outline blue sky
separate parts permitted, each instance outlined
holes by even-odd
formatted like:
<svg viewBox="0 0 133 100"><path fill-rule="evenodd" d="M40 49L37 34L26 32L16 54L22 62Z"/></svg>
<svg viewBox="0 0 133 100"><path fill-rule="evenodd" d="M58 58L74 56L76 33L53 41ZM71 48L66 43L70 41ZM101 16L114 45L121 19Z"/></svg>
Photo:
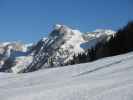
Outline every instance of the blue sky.
<svg viewBox="0 0 133 100"><path fill-rule="evenodd" d="M46 36L52 29L53 25L57 23L60 24L64 24L78 29L84 32L88 31L92 31L98 28L111 29L116 30L125 25L129 20L133 20L133 0L0 0L0 40L1 42L6 41L15 41L17 40L27 42L34 42L38 41L41 37Z"/></svg>

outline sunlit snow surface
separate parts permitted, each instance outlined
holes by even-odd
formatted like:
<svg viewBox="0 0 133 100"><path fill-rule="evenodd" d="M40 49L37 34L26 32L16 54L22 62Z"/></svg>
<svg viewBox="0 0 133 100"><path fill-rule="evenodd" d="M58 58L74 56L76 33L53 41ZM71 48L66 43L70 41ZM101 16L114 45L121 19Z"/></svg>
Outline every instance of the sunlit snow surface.
<svg viewBox="0 0 133 100"><path fill-rule="evenodd" d="M0 100L133 100L133 52L130 53L118 56L106 58L89 63L63 67L45 69L30 73L21 74L5 73L0 73Z"/></svg>

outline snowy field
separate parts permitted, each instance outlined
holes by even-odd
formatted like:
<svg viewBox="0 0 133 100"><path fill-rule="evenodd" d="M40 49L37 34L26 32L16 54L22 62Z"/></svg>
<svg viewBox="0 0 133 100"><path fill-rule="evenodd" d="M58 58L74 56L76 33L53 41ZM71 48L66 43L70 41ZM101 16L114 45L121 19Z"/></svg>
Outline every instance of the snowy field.
<svg viewBox="0 0 133 100"><path fill-rule="evenodd" d="M61 67L48 69L40 70L35 72L23 74L4 73L0 73L0 100L133 100L133 52L130 53L113 57L110 57L98 60L91 63L82 64L71 66Z"/></svg>

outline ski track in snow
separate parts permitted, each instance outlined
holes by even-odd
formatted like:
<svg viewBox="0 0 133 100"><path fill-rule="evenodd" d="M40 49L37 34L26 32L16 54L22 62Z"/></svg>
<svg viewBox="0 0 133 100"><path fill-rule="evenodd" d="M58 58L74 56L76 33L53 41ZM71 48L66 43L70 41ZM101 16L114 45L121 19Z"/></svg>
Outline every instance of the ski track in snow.
<svg viewBox="0 0 133 100"><path fill-rule="evenodd" d="M0 73L0 100L133 100L133 52L117 56L109 57L98 60L93 62L82 64L72 65L64 67L53 68L45 69L29 73L20 74L6 73Z"/></svg>

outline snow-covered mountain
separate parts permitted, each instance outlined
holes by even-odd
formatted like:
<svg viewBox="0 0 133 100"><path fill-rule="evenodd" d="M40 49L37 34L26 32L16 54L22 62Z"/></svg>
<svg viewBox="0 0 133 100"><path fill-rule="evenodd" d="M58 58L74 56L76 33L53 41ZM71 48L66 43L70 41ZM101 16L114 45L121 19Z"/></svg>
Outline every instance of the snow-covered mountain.
<svg viewBox="0 0 133 100"><path fill-rule="evenodd" d="M29 62L32 61L26 58L32 58L32 56L30 56L30 50L32 46L31 44L23 44L19 42L7 42L5 43L1 43L0 46L0 71L7 72L15 72L17 71L13 68L17 68L15 67L18 66L22 65L21 66L22 69L25 65L27 66L30 64L25 64ZM17 67L19 69L20 67L19 68Z"/></svg>
<svg viewBox="0 0 133 100"><path fill-rule="evenodd" d="M0 73L0 99L3 100L132 100L133 98L133 52L113 57L110 57L98 60L90 63L74 65L73 66L63 67L53 68L37 71L30 73L19 74L7 73Z"/></svg>
<svg viewBox="0 0 133 100"><path fill-rule="evenodd" d="M2 55L0 62L1 60L1 66L0 71L5 71L17 73L23 72L27 72L37 70L41 68L46 68L51 67L62 66L66 64L71 60L72 60L74 55L82 54L82 53L86 52L86 49L91 48L97 44L97 43L102 42L108 41L111 36L114 36L115 32L110 30L97 30L93 32L82 33L78 30L71 28L65 25L61 25L57 24L56 26L55 24L53 31L49 34L47 38L42 38L37 44L33 45L26 45L18 43L3 43L0 51L2 51L3 48L7 48L9 49L4 49L4 52L1 53ZM6 61L6 65L4 65L5 63Z"/></svg>
<svg viewBox="0 0 133 100"><path fill-rule="evenodd" d="M33 51L34 57L34 59L32 63L29 67L28 70L26 68L26 71L33 70L39 69L43 65L45 65L45 67L58 66L64 65L68 61L71 59L73 59L73 55L76 54L84 52L84 49L80 47L80 44L84 42L86 42L85 41L82 36L82 33L80 31L73 29L70 28L64 25L56 25L53 31L49 34L48 38L44 38L39 41Z"/></svg>

